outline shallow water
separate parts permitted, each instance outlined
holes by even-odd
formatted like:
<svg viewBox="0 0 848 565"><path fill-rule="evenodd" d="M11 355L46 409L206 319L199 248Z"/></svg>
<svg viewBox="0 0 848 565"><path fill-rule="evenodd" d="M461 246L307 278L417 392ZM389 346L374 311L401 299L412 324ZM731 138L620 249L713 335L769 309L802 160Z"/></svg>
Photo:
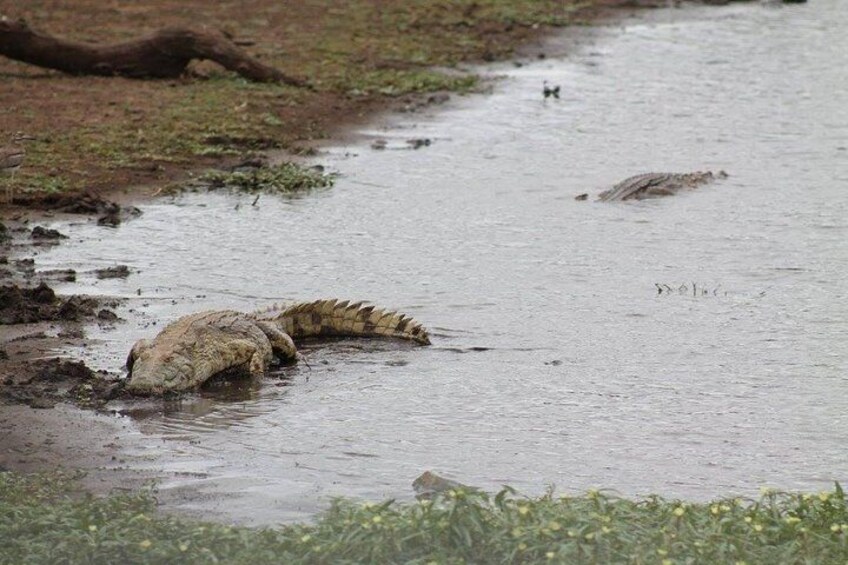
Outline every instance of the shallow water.
<svg viewBox="0 0 848 565"><path fill-rule="evenodd" d="M74 240L40 257L40 267L69 266L82 270L122 263L136 271L128 278L61 288L129 297L124 326L97 334L104 342L80 353L91 364L117 368L134 340L152 334L179 315L204 308L254 308L280 299L362 298L411 313L435 334L433 347L355 340L308 346L309 366L286 369L271 378L173 405L149 404L131 411L150 440L149 466L175 472L161 489L186 495L178 507L249 523L270 523L310 516L332 496L411 499L411 481L427 468L488 490L506 483L532 495L552 484L569 493L602 486L630 496L652 492L693 499L756 492L757 486L811 490L846 480L848 309L848 35L848 12L839 0L821 0L809 5L768 7L756 4L653 12L620 28L564 31L582 40L564 57L494 68L503 77L491 95L467 98L434 115L405 117L321 158L342 174L333 189L294 199L213 194L164 200L144 207L144 215L111 231L91 225L58 226ZM672 198L611 204L574 201L578 193L595 194L627 176L645 171L727 170L731 178ZM562 86L562 99L542 99L542 81ZM431 138L432 146L401 150L408 138ZM389 150L371 150L369 139L388 138ZM561 39L545 48L554 53L573 40Z"/></svg>

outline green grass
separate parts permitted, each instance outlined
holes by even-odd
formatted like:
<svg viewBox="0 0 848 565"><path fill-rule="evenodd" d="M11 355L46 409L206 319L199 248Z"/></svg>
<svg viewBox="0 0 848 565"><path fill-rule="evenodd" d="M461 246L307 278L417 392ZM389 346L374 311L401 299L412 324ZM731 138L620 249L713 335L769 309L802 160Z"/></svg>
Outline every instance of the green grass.
<svg viewBox="0 0 848 565"><path fill-rule="evenodd" d="M276 166L245 171L230 172L216 171L204 174L199 179L200 184L211 189L225 188L243 192L255 192L285 194L297 193L322 188L327 188L333 185L334 177L311 168L304 167L295 163L287 162Z"/></svg>
<svg viewBox="0 0 848 565"><path fill-rule="evenodd" d="M523 498L507 488L494 497L481 493L452 492L437 502L364 504L339 500L314 523L262 529L205 523L158 514L152 496L146 493L99 498L65 494L74 491L74 478L56 474L25 476L0 472L0 563L245 563L666 563L847 563L848 512L842 488L811 495L765 491L758 500L731 498L698 505L654 497L633 501L593 491L583 496Z"/></svg>

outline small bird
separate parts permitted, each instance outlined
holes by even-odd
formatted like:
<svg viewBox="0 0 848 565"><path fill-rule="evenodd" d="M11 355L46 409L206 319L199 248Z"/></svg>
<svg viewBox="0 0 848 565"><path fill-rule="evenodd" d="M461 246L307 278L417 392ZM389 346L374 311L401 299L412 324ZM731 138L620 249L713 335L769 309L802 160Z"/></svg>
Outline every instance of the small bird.
<svg viewBox="0 0 848 565"><path fill-rule="evenodd" d="M547 82L543 82L543 95L545 99L552 97L559 99L560 95L560 87L559 85L552 87L548 86Z"/></svg>
<svg viewBox="0 0 848 565"><path fill-rule="evenodd" d="M10 144L0 148L0 174L9 174L12 180L16 171L21 167L26 155L26 151L21 142L27 140L32 140L33 138L26 136L22 132L17 132L12 138ZM13 186L10 180L6 185L6 201L10 204L13 200Z"/></svg>

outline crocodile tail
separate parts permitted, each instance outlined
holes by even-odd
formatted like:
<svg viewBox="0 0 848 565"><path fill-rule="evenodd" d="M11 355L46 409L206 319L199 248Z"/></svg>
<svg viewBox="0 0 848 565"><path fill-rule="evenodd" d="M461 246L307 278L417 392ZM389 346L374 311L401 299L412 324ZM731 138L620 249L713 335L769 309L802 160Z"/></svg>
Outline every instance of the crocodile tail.
<svg viewBox="0 0 848 565"><path fill-rule="evenodd" d="M276 322L280 329L296 340L303 338L325 336L379 337L388 337L409 340L426 345L431 344L426 328L409 316L393 311L388 311L360 302L352 302L332 299L310 302L296 303L283 308L274 307L264 312L258 312L254 315L259 319L272 320Z"/></svg>

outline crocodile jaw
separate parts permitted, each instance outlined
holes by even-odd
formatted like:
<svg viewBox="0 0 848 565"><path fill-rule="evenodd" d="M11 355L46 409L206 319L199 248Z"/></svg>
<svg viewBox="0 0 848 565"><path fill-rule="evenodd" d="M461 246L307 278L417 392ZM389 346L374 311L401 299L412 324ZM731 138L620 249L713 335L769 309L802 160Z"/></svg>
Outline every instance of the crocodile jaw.
<svg viewBox="0 0 848 565"><path fill-rule="evenodd" d="M133 349L127 392L137 395L160 395L171 392L181 392L196 389L212 377L225 371L240 374L262 375L271 359L271 346L259 329L251 326L264 343L249 339L219 340L214 332L196 339L176 343L152 342L142 342L141 346Z"/></svg>
<svg viewBox="0 0 848 565"><path fill-rule="evenodd" d="M178 351L171 351L163 352L152 349L141 352L134 361L127 385L127 389L131 394L146 396L188 390L203 382L205 378L198 379L197 371L190 357Z"/></svg>

